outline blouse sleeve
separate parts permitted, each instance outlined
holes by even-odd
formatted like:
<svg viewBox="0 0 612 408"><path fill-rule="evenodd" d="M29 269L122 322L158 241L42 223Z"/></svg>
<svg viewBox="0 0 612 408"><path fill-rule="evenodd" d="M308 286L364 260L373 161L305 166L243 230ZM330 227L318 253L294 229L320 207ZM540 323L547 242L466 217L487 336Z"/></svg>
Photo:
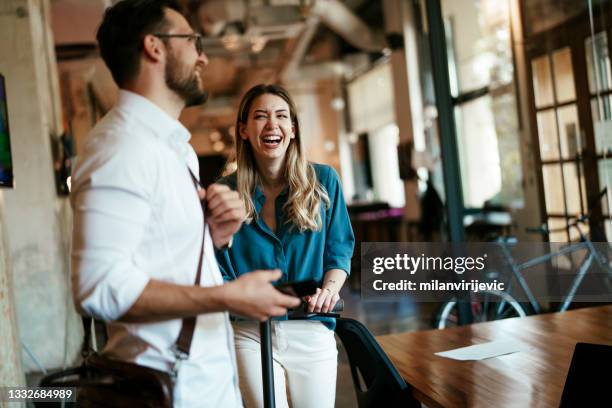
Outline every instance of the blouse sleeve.
<svg viewBox="0 0 612 408"><path fill-rule="evenodd" d="M340 269L350 274L351 259L353 254L355 240L342 190L340 181L337 173L333 168L329 168L327 180L325 186L329 196L330 201L330 205L326 212L326 235L324 257L323 264L325 273L331 269Z"/></svg>

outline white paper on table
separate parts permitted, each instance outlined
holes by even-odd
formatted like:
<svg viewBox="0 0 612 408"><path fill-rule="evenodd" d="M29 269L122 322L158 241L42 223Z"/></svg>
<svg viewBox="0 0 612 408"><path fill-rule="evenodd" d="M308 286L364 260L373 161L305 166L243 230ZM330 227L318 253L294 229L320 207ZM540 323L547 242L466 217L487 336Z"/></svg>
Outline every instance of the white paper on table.
<svg viewBox="0 0 612 408"><path fill-rule="evenodd" d="M514 340L500 340L474 345L436 353L435 355L452 359L465 361L468 360L481 360L522 351L525 349L520 343Z"/></svg>

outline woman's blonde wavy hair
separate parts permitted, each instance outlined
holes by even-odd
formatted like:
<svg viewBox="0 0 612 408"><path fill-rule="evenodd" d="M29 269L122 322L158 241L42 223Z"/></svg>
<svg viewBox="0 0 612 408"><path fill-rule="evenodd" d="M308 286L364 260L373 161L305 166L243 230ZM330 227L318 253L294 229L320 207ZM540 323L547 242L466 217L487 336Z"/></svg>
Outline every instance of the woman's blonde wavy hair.
<svg viewBox="0 0 612 408"><path fill-rule="evenodd" d="M252 197L256 186L261 184L261 180L253 150L249 140L245 140L240 137L241 125L246 125L253 101L258 97L265 94L277 95L287 102L290 110L290 117L294 128L295 138L291 140L286 152L285 178L289 187L288 199L283 208L288 223L302 232L307 230L318 231L322 229L322 221L320 213L321 202L328 208L330 201L327 193L318 180L313 165L308 162L304 156L296 107L289 94L282 86L272 84L270 85L260 84L251 88L243 97L239 106L235 130L237 171L237 190L245 205L248 223L258 217Z"/></svg>

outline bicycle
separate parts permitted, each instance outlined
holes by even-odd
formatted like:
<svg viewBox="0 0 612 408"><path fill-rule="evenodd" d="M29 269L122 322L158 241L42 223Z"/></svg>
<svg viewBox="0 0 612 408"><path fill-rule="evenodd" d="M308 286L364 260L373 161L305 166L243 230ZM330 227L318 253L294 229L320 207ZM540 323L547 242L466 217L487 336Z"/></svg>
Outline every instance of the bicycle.
<svg viewBox="0 0 612 408"><path fill-rule="evenodd" d="M533 258L521 263L517 263L511 254L511 247L518 242L515 237L500 237L495 241L501 249L503 257L510 268L511 274L506 291L484 291L476 293L470 293L468 302L472 317L472 322L482 322L514 317L524 317L528 315L542 313L542 307L533 294L521 271L546 263L556 258L567 256L581 250L586 250L587 254L581 263L568 291L562 299L558 311L562 312L567 310L572 302L584 278L594 264L607 272L607 279L606 284L610 293L612 293L612 268L608 257L598 251L581 227L588 224L593 210L608 191L605 187L598 195L587 214L575 217L568 227L576 229L580 238L579 242L571 243L555 252ZM459 325L459 305L461 301L458 296L453 296L440 306L434 318L434 327L440 329ZM526 303L519 302L512 294L512 285L516 281L527 299ZM534 228L528 228L527 231L533 233L547 233L565 231L565 228L549 229L547 225ZM484 277L490 281L499 277L496 272L490 272Z"/></svg>

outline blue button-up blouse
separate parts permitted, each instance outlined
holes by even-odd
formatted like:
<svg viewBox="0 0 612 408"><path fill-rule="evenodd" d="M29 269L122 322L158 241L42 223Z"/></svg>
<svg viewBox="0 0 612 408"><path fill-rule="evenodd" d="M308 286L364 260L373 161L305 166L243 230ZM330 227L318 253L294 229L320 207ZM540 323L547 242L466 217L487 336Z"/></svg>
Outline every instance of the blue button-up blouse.
<svg viewBox="0 0 612 408"><path fill-rule="evenodd" d="M224 279L231 280L251 271L265 269L280 269L283 274L280 282L298 281L312 278L319 282L320 288L325 272L334 269L342 269L349 275L354 246L354 237L339 178L335 170L329 166L318 164L313 164L318 180L327 192L330 200L329 206L321 205L322 230L318 231L300 231L286 222L286 217L282 210L288 198L288 188L280 193L275 202L277 229L275 234L265 223L261 215L249 224L245 223L235 235L231 249L217 251L216 256ZM256 211L259 215L266 199L258 185L253 196ZM233 174L218 181L236 190L236 179Z"/></svg>

